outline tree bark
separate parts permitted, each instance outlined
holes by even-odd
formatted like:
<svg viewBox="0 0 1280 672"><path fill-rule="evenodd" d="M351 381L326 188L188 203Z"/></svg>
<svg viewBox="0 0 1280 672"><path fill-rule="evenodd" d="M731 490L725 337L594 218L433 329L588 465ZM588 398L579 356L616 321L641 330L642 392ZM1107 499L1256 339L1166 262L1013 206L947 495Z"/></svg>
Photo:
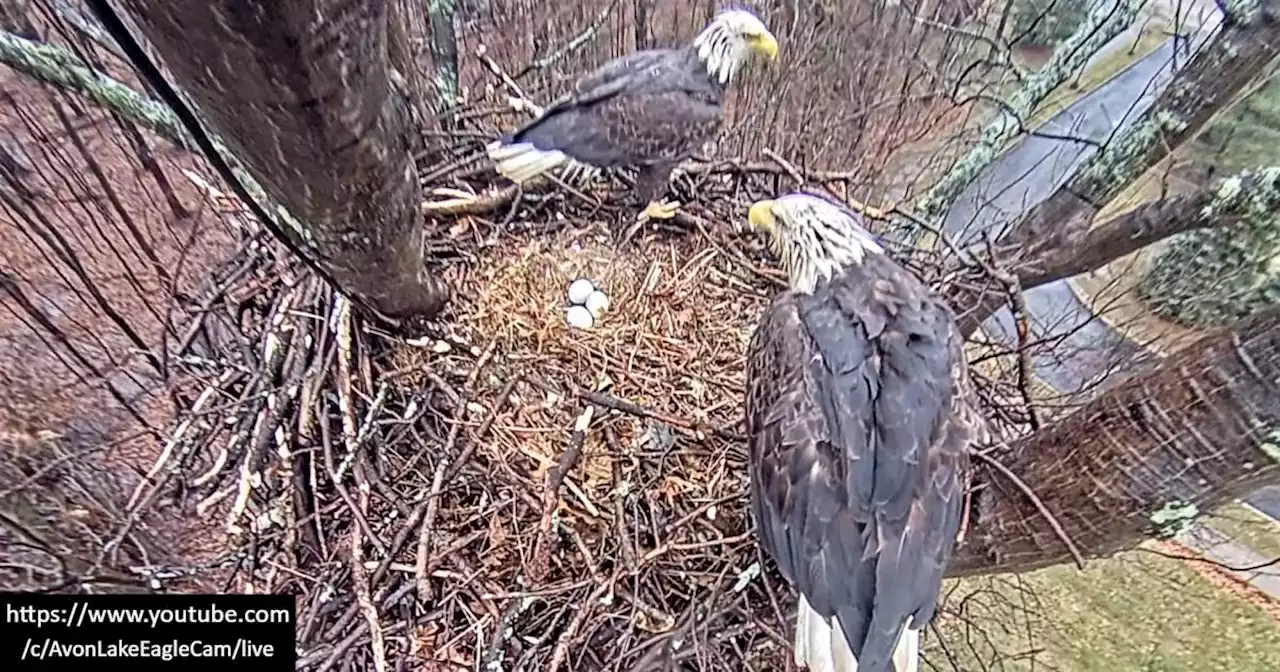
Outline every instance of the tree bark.
<svg viewBox="0 0 1280 672"><path fill-rule="evenodd" d="M437 100L437 112L444 113L454 109L459 92L459 71L456 33L455 28L456 0L430 0L426 4L426 12L430 28L430 48L435 70L434 83Z"/></svg>
<svg viewBox="0 0 1280 672"><path fill-rule="evenodd" d="M1248 216L1265 216L1280 209L1280 165L1253 172L1246 172L1210 186L1200 187L1192 193L1146 203L1082 233L1062 245L1046 250L1031 264L1021 264L1017 276L1024 290L1097 269L1116 259L1137 251L1153 243L1187 231L1231 226Z"/></svg>
<svg viewBox="0 0 1280 672"><path fill-rule="evenodd" d="M420 144L407 91L393 83L387 57L389 5L386 1L288 0L260 3L237 0L124 0L123 4L163 60L177 83L199 106L202 115L272 200L287 209L299 228L281 227L354 302L395 321L437 315L449 297L448 285L424 269L421 190L412 158Z"/></svg>
<svg viewBox="0 0 1280 672"><path fill-rule="evenodd" d="M1169 516L1182 521L1280 477L1280 309L1279 305L1204 338L1054 424L1019 441L998 458L1031 489L1086 556L1104 556L1135 545L1143 539L1176 531ZM1071 554L1028 496L1007 478L979 460L974 481L984 487L974 493L968 531L949 566L951 576L1022 571L1071 561Z"/></svg>
<svg viewBox="0 0 1280 672"><path fill-rule="evenodd" d="M1080 263L1060 263L1082 255L1078 245L1088 237L1095 216L1125 187L1193 137L1222 109L1231 103L1280 54L1280 0L1265 0L1250 21L1228 21L1208 45L1176 76L1145 114L1090 158L1068 183L1024 215L998 246L998 266L1018 276L1024 288L1064 278L1102 266L1134 250L1121 247L1092 259L1093 266L1084 269ZM957 291L951 298L958 313L966 316L960 322L962 334L971 335L1002 304L1006 293L994 287L983 292Z"/></svg>

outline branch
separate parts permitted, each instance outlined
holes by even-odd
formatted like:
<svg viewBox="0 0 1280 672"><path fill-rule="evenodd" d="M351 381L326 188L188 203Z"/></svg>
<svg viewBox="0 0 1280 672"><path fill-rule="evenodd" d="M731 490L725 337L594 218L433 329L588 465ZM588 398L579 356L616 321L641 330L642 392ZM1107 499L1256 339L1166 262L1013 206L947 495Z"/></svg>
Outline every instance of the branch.
<svg viewBox="0 0 1280 672"><path fill-rule="evenodd" d="M1022 85L1007 101L1007 106L1001 106L996 117L987 124L978 143L935 184L915 202L913 210L924 219L933 219L942 216L965 187L977 177L984 168L994 160L1009 141L1016 137L1022 127L1021 119L1027 118L1052 92L1082 69L1091 57L1132 23L1144 0L1119 0L1115 5L1097 7L1074 33L1057 47L1043 69L1026 77ZM919 233L913 226L911 236Z"/></svg>
<svg viewBox="0 0 1280 672"><path fill-rule="evenodd" d="M1074 243L1089 237L1095 215L1125 187L1195 136L1217 114L1226 107L1258 76L1264 72L1280 51L1280 0L1262 0L1266 5L1252 15L1252 22L1237 21L1224 27L1166 87L1149 109L1087 160L1066 185L1027 212L999 244L1001 248L1020 249L1022 264L1037 271L1018 275L1026 288L1081 272L1092 270L1122 255L1110 256L1104 248L1092 262L1102 264L1086 267L1084 261L1063 263L1076 247ZM962 334L971 335L1001 304L1004 297L999 291L983 289L966 292L957 290L950 299L959 314L965 315L960 324ZM1046 271L1056 264L1062 268L1057 274ZM1153 236L1146 244L1161 239Z"/></svg>
<svg viewBox="0 0 1280 672"><path fill-rule="evenodd" d="M76 55L58 46L28 40L9 33L0 32L0 62L39 81L77 93L98 105L151 131L189 152L197 152L195 143L190 139L178 118L169 107L98 71L85 67Z"/></svg>
<svg viewBox="0 0 1280 672"><path fill-rule="evenodd" d="M152 132L188 152L200 154L198 147L172 109L101 72L84 66L76 55L58 46L31 41L8 33L0 32L0 62L38 81L64 89L82 96L100 107ZM235 157L217 137L210 134L214 147L231 165L236 177L252 197L294 230L301 231L303 226L280 206L274 204L254 178L240 166Z"/></svg>
<svg viewBox="0 0 1280 672"><path fill-rule="evenodd" d="M1010 234L1010 239L1019 242L1043 241L1068 227L1088 226L1093 216L1129 184L1196 135L1218 113L1229 106L1253 80L1264 72L1280 51L1280 0L1263 0L1266 4L1250 23L1235 23L1223 29L1164 90L1147 112L1091 157L1065 186L1048 199L1031 210Z"/></svg>
<svg viewBox="0 0 1280 672"><path fill-rule="evenodd" d="M1073 560L1072 544L1086 557L1100 557L1135 546L1147 538L1168 534L1174 526L1280 476L1280 305L1207 335L1194 344L1163 359L1144 374L1122 382L1062 420L1029 435L994 456L1027 487L1009 487L1005 474L988 463L975 463L972 524L947 569L951 576L1027 571ZM1027 497L1027 489L1038 494L1039 504Z"/></svg>
<svg viewBox="0 0 1280 672"><path fill-rule="evenodd" d="M547 68L576 51L595 37L616 6L619 0L612 0L597 15L589 26L571 40L563 47L547 56L537 59L518 72L512 79L519 80L534 71Z"/></svg>
<svg viewBox="0 0 1280 672"><path fill-rule="evenodd" d="M1031 288L1096 269L1154 243L1174 235L1192 230L1230 226L1244 218L1265 216L1280 209L1280 165L1255 171L1246 171L1188 195L1173 197L1141 205L1047 251L1031 264L1023 264L1017 275L1025 288ZM1012 263L1021 253L1017 246L1005 246L999 256L1001 263Z"/></svg>

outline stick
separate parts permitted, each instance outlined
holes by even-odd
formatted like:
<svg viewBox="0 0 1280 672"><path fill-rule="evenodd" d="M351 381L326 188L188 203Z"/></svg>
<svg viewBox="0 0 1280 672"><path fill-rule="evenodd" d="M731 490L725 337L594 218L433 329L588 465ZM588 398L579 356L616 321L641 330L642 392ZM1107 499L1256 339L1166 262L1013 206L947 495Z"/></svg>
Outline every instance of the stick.
<svg viewBox="0 0 1280 672"><path fill-rule="evenodd" d="M694 433L696 438L700 440L704 439L707 433L729 441L741 442L746 440L744 436L736 433L661 413L615 397L606 393L588 390L578 390L577 395L580 399L593 404L639 417L656 420Z"/></svg>
<svg viewBox="0 0 1280 672"><path fill-rule="evenodd" d="M550 536L552 529L552 519L559 500L558 492L568 472L575 466L581 455L587 432L595 410L593 405L587 404L575 422L568 446L560 455L557 465L548 471L545 490L543 496L543 508L535 544L530 577L536 582L542 582L548 573L551 552Z"/></svg>
<svg viewBox="0 0 1280 672"><path fill-rule="evenodd" d="M620 576L622 570L617 570L608 580L603 582L580 604L574 617L559 637L553 652L549 667L547 672L558 672L568 657L570 643L584 623L593 606L598 603L602 596L609 591Z"/></svg>
<svg viewBox="0 0 1280 672"><path fill-rule="evenodd" d="M1027 408L1027 419L1033 431L1038 431L1042 425L1032 397L1031 380L1032 364L1028 344L1030 337L1028 320L1029 310L1019 280L1016 275L996 266L994 248L991 238L987 236L987 246L990 266L989 271L997 280L1003 284L1010 301L1012 313L1015 323L1018 346L1017 354L1018 366L1018 386Z"/></svg>
<svg viewBox="0 0 1280 672"><path fill-rule="evenodd" d="M1077 546L1069 536L1056 518L1031 488L1015 474L999 461L984 452L973 452L972 454L984 461L1008 479L1025 494L1029 497L1032 503L1045 518L1055 533L1065 544L1079 569L1085 570L1085 561Z"/></svg>

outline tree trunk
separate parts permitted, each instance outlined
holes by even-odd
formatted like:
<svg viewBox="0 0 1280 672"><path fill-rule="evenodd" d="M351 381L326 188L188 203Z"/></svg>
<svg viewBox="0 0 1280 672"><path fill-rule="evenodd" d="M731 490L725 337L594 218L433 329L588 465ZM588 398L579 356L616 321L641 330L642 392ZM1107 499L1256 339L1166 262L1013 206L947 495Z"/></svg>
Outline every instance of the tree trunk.
<svg viewBox="0 0 1280 672"><path fill-rule="evenodd" d="M435 70L434 82L437 99L437 112L443 114L453 109L456 104L459 91L459 72L456 34L455 29L456 0L430 0L427 4L427 16L430 27L430 48Z"/></svg>
<svg viewBox="0 0 1280 672"><path fill-rule="evenodd" d="M394 320L434 317L448 300L448 286L424 270L420 188L413 158L420 143L407 91L393 84L387 54L389 3L385 1L291 0L257 3L240 0L124 0L123 4L161 57L179 86L200 106L200 114L275 202L287 209L300 228L281 227L354 302Z"/></svg>
<svg viewBox="0 0 1280 672"><path fill-rule="evenodd" d="M1082 273L1081 259L1094 218L1121 190L1190 139L1266 69L1280 51L1280 0L1265 0L1250 22L1228 21L1219 34L1171 81L1149 110L1091 157L1068 183L1024 215L997 248L999 266L1016 274L1025 289ZM965 316L960 323L962 334L971 335L1005 300L1003 289L993 288L980 293L958 289L951 298L958 313ZM1091 271L1136 249L1119 245L1092 262Z"/></svg>
<svg viewBox="0 0 1280 672"><path fill-rule="evenodd" d="M1195 515L1247 492L1280 475L1280 305L1205 338L1110 391L1059 422L1022 439L998 457L1041 501L1084 555L1103 556L1135 545L1146 537L1167 535ZM968 530L948 569L951 575L1025 571L1071 561L1071 553L1024 491L984 462L976 461L975 483L985 486L974 494Z"/></svg>

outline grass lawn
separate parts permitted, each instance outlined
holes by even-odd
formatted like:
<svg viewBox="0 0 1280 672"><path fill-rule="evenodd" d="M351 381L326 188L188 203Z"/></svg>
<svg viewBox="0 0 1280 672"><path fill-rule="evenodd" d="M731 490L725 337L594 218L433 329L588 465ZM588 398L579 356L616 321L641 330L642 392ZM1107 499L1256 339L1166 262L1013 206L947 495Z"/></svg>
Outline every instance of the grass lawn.
<svg viewBox="0 0 1280 672"><path fill-rule="evenodd" d="M1269 558L1280 557L1280 524L1239 502L1235 502L1222 507L1203 518L1204 524L1222 533L1238 543L1251 548L1258 553Z"/></svg>
<svg viewBox="0 0 1280 672"><path fill-rule="evenodd" d="M949 582L943 614L936 623L940 636L930 636L925 647L932 669L949 670L947 650L960 670L1056 670L1062 672L1258 672L1280 670L1280 626L1264 610L1218 587L1181 562L1140 550L1092 563L1084 573L1071 566L1055 567L1018 576L986 577Z"/></svg>

